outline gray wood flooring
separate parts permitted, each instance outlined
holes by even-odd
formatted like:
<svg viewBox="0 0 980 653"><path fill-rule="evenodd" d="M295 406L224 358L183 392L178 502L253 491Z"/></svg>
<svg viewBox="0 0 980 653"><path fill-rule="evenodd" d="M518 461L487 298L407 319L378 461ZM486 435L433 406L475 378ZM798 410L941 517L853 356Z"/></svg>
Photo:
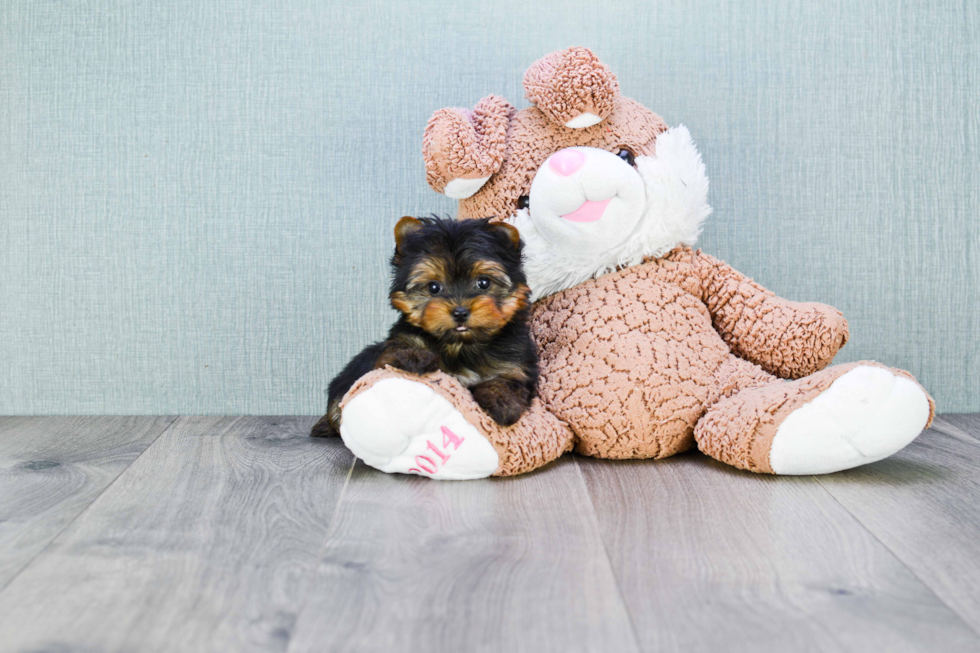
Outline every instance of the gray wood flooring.
<svg viewBox="0 0 980 653"><path fill-rule="evenodd" d="M694 452L663 461L613 462L570 456L534 473L515 478L455 483L381 474L359 463L338 442L307 439L314 417L126 417L0 418L0 651L173 652L208 651L529 651L980 651L980 415L946 415L900 454L874 465L824 477L774 478L735 471Z"/></svg>

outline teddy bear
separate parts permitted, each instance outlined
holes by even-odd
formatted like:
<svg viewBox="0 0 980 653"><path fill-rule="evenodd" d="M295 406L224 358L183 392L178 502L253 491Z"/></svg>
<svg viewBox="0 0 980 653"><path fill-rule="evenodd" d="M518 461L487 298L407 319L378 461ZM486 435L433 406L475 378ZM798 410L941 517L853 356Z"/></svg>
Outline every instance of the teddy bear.
<svg viewBox="0 0 980 653"><path fill-rule="evenodd" d="M902 449L932 422L935 402L909 373L868 361L829 366L849 335L844 315L828 305L782 299L722 261L693 248L710 210L705 165L686 127L670 127L649 109L621 95L615 75L589 49L577 47L548 54L528 68L522 83L531 106L518 111L504 99L491 94L471 109L449 108L435 111L423 135L423 155L428 185L458 202L458 219L493 217L516 226L525 244L525 266L533 300L531 329L541 357L538 393L529 410L512 427L500 427L480 410L460 380L440 372L419 377L389 368L372 371L357 382L343 399L341 435L346 445L367 464L385 472L418 474L437 479L468 479L529 473L569 451L607 459L660 459L697 447L709 457L749 472L794 475L831 473L880 460Z"/></svg>

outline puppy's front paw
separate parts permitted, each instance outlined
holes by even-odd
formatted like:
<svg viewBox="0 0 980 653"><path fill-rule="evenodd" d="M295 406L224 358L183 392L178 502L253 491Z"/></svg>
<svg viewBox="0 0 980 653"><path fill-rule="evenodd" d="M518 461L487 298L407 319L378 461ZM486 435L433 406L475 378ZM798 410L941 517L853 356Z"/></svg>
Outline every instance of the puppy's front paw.
<svg viewBox="0 0 980 653"><path fill-rule="evenodd" d="M523 413L529 406L529 398L517 388L511 387L511 384L501 380L492 380L475 386L471 390L472 396L479 406L497 423L502 426L510 426L517 422Z"/></svg>
<svg viewBox="0 0 980 653"><path fill-rule="evenodd" d="M376 367L380 368L387 365L420 376L438 370L439 356L429 350L407 348L389 351L384 353L379 357Z"/></svg>

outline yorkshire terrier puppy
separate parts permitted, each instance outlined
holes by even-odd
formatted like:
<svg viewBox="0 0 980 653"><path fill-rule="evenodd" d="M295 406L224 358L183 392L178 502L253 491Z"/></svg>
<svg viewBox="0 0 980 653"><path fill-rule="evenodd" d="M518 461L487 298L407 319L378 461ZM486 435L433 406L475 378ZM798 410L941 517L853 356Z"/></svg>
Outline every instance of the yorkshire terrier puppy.
<svg viewBox="0 0 980 653"><path fill-rule="evenodd" d="M516 422L534 398L538 372L537 352L527 324L530 293L522 265L522 244L518 231L511 225L480 220L454 220L405 216L395 226L396 249L391 261L393 277L390 289L390 302L401 314L384 341L370 345L357 355L329 385L328 412L313 428L311 436L338 436L341 419L340 401L357 380L371 370L388 366L419 375L440 370L456 377L465 386L469 388L475 401L499 424L507 426Z"/></svg>

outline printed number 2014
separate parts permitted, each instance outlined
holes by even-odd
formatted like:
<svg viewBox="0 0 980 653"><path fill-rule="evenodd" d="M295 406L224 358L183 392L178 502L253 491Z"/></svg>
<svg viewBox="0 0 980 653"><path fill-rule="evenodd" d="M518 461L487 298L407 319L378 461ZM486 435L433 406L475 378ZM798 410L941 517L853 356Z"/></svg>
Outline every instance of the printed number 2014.
<svg viewBox="0 0 980 653"><path fill-rule="evenodd" d="M422 454L415 456L416 467L411 468L407 471L422 474L423 471L429 474L435 474L440 467L445 465L451 458L452 453L445 453L441 450L428 439L426 451L430 451L436 455L438 462L432 457L428 455ZM466 439L458 436L446 426L442 426L441 429L443 435L442 448L448 451L450 444L456 451Z"/></svg>

